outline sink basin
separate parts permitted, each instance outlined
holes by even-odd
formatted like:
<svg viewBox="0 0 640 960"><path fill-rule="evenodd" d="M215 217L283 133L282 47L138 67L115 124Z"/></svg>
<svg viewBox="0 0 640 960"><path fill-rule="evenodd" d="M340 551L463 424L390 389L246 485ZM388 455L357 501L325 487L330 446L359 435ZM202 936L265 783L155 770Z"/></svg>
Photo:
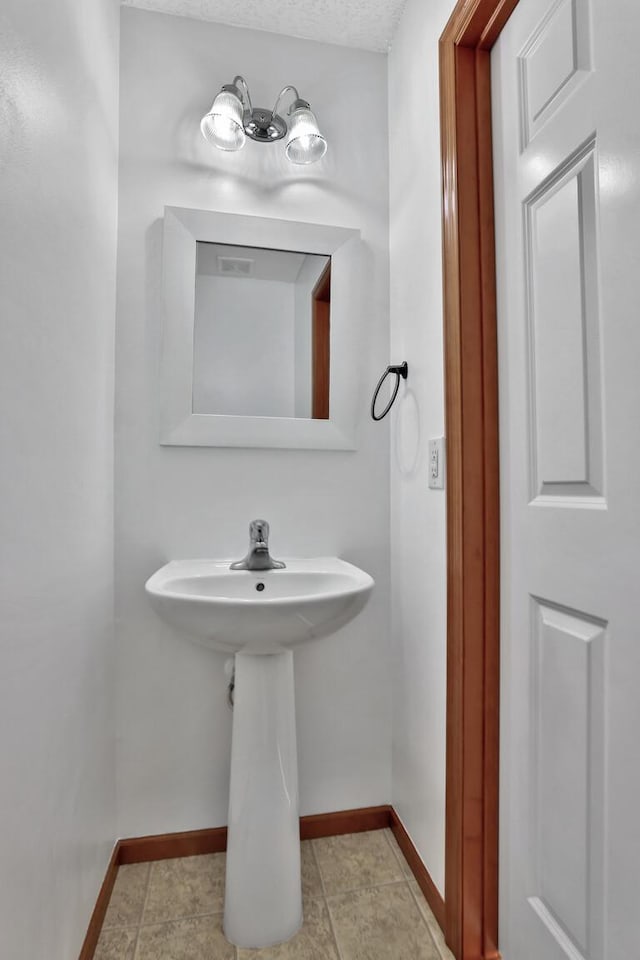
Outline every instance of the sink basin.
<svg viewBox="0 0 640 960"><path fill-rule="evenodd" d="M227 939L241 948L265 948L289 939L301 928L302 910L293 648L307 640L327 636L361 612L375 584L372 578L357 567L334 557L306 559L285 559L286 568L266 571L230 570L230 560L185 560L169 562L149 578L145 587L154 608L161 617L183 634L211 649L234 654L234 712L232 733L224 916L223 927Z"/></svg>
<svg viewBox="0 0 640 960"><path fill-rule="evenodd" d="M231 653L241 651L267 655L289 648L308 640L330 634L349 621L362 610L374 585L373 579L358 567L334 557L306 559L286 559L286 569L259 571L229 570L230 560L183 560L170 562L157 571L145 584L156 612L174 627L214 650Z"/></svg>

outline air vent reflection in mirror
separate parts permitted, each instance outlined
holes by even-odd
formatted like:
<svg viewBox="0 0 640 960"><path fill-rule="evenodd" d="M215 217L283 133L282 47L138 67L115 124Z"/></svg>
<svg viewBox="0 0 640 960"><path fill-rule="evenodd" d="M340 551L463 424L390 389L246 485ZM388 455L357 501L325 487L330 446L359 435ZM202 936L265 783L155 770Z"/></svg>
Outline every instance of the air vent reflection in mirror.
<svg viewBox="0 0 640 960"><path fill-rule="evenodd" d="M221 275L229 275L239 277L249 277L253 275L255 262L253 259L222 256L217 256L218 266L218 270Z"/></svg>

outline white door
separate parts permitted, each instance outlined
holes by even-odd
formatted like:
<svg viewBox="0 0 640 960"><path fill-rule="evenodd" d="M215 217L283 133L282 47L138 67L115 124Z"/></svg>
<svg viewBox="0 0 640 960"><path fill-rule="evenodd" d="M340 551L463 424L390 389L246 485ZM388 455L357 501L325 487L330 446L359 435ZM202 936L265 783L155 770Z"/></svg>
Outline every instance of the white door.
<svg viewBox="0 0 640 960"><path fill-rule="evenodd" d="M505 960L639 960L640 949L640 0L521 0L492 53L494 145L498 283L502 530L501 927L501 949Z"/></svg>

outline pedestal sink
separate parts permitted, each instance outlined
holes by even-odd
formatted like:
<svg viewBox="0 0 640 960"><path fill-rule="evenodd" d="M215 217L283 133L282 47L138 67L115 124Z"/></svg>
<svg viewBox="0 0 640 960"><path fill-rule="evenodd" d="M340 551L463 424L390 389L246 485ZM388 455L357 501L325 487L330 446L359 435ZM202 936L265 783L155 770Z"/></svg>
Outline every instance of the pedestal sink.
<svg viewBox="0 0 640 960"><path fill-rule="evenodd" d="M297 762L292 648L309 640L328 635L355 617L363 608L374 585L373 578L358 568L336 557L307 559L285 559L287 569L258 571L230 570L228 561L206 560L172 561L161 568L147 581L145 589L159 615L181 632L213 650L235 654L235 682L229 806L224 931L230 942L245 948L272 946L293 936L302 924Z"/></svg>

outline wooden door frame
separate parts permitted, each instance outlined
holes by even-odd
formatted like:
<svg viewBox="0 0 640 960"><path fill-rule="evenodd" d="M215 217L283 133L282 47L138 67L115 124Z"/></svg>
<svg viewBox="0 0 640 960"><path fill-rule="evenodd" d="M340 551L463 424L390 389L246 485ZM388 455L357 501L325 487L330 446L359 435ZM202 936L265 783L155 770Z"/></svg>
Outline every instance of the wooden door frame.
<svg viewBox="0 0 640 960"><path fill-rule="evenodd" d="M498 824L500 624L498 390L493 173L491 130L490 50L519 0L459 0L440 39L440 91L443 210L445 393L447 448L447 707L445 903L447 942L458 960L495 960L498 956Z"/></svg>
<svg viewBox="0 0 640 960"><path fill-rule="evenodd" d="M329 419L330 393L330 310L331 288L331 258L328 262L312 291L312 405L311 418L316 419Z"/></svg>

